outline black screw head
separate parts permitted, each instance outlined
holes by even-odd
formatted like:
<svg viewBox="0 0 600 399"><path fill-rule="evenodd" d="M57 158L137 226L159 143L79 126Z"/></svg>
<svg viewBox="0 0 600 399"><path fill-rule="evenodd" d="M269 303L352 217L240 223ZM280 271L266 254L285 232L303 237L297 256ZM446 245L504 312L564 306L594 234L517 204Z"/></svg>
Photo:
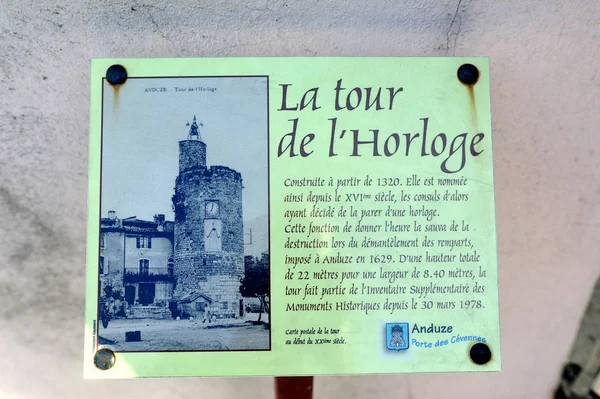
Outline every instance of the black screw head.
<svg viewBox="0 0 600 399"><path fill-rule="evenodd" d="M479 72L476 66L469 64L463 64L458 68L457 72L457 76L460 81L465 84L470 85L474 85L478 81L479 77Z"/></svg>
<svg viewBox="0 0 600 399"><path fill-rule="evenodd" d="M109 67L106 72L106 78L109 83L113 85L119 85L124 83L127 79L127 72L125 68L121 65L116 64Z"/></svg>
<svg viewBox="0 0 600 399"><path fill-rule="evenodd" d="M470 357L473 362L479 365L487 364L491 359L491 355L492 357L491 351L487 345L483 343L476 343L471 347L470 352Z"/></svg>
<svg viewBox="0 0 600 399"><path fill-rule="evenodd" d="M98 369L103 370L107 370L113 367L115 363L115 355L113 351L109 349L104 348L97 351L94 357L94 364Z"/></svg>

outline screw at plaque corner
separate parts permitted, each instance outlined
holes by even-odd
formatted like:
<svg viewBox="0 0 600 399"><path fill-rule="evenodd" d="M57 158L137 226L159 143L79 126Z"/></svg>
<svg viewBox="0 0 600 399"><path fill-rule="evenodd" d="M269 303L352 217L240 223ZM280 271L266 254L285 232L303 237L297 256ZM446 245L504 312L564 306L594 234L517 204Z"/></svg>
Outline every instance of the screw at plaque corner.
<svg viewBox="0 0 600 399"><path fill-rule="evenodd" d="M479 77L479 71L475 65L469 64L463 64L458 68L457 73L458 80L467 85L474 85L478 81Z"/></svg>
<svg viewBox="0 0 600 399"><path fill-rule="evenodd" d="M106 78L109 83L113 85L120 85L124 83L127 79L127 71L122 65L116 64L109 67L106 72Z"/></svg>
<svg viewBox="0 0 600 399"><path fill-rule="evenodd" d="M94 357L94 364L98 369L103 370L107 370L113 367L115 363L115 355L113 351L109 349L104 348L97 351Z"/></svg>
<svg viewBox="0 0 600 399"><path fill-rule="evenodd" d="M491 360L492 354L490 349L487 344L481 343L475 343L471 348L469 354L470 357L473 362L479 365L483 365L487 363Z"/></svg>

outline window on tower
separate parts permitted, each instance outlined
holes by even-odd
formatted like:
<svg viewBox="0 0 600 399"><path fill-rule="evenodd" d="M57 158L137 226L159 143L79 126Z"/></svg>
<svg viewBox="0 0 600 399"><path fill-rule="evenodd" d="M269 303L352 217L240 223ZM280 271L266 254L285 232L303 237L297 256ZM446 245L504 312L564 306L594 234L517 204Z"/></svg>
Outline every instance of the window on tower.
<svg viewBox="0 0 600 399"><path fill-rule="evenodd" d="M99 258L99 274L101 275L105 274L104 258L105 257L101 256Z"/></svg>
<svg viewBox="0 0 600 399"><path fill-rule="evenodd" d="M221 220L217 219L204 219L204 228L205 252L216 252L221 251L222 247L222 225Z"/></svg>

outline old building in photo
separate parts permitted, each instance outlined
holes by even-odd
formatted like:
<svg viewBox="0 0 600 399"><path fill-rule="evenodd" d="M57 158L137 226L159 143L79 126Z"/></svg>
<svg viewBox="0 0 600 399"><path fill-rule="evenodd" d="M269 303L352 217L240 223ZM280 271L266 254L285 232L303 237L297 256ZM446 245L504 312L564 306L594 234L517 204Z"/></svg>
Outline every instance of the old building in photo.
<svg viewBox="0 0 600 399"><path fill-rule="evenodd" d="M201 317L209 305L212 317L229 318L243 315L244 305L240 290L240 281L244 275L244 232L242 208L242 177L240 173L225 166L206 166L207 145L201 140L195 116L186 140L179 141L179 172L175 182L175 190L172 200L175 217L174 222L165 220L165 215L155 215L153 221L138 220L135 216L119 219L114 211L109 211L108 217L101 220L99 269L102 301L112 304L111 313L131 318Z"/></svg>
<svg viewBox="0 0 600 399"><path fill-rule="evenodd" d="M106 296L106 300L123 298L116 312L123 312L126 317L136 318L149 317L166 317L170 314L165 310L172 296L173 286L175 279L173 261L173 240L174 222L165 221L165 215L155 215L153 221L138 220L135 216L120 220L114 211L108 211L108 218L101 218L99 270L101 289L101 295Z"/></svg>
<svg viewBox="0 0 600 399"><path fill-rule="evenodd" d="M177 281L174 298L184 305L194 297L195 306L185 306L187 312L194 315L204 312L205 305L210 304L213 313L223 316L243 315L243 300L239 291L240 281L244 274L244 244L242 202L242 177L240 173L226 166L206 166L207 145L201 140L195 116L187 139L179 142L179 172L175 184L175 192L172 198L175 214L174 239L174 268Z"/></svg>

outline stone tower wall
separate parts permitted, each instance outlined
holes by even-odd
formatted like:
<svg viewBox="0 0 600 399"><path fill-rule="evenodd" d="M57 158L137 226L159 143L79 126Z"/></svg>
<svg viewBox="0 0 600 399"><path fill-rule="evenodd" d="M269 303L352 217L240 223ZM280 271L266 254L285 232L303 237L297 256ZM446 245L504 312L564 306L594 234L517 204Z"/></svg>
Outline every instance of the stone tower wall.
<svg viewBox="0 0 600 399"><path fill-rule="evenodd" d="M184 140L179 142L179 170L180 174L185 171L191 170L197 168L206 168L206 144L199 140Z"/></svg>
<svg viewBox="0 0 600 399"><path fill-rule="evenodd" d="M244 267L242 196L242 179L241 174L227 167L221 166L205 167L199 166L181 172L177 179L173 201L175 209L175 227L174 272L178 279L175 296L181 295L188 291L199 289L213 299L220 298L233 302L241 297L239 293L239 280L243 277ZM206 252L204 222L205 216L205 204L207 200L218 200L220 208L218 218L222 221L221 252ZM229 284L209 284L219 278L229 281ZM193 152L197 151L199 146L179 146L184 150L189 149ZM180 159L187 159L189 154L180 155Z"/></svg>

